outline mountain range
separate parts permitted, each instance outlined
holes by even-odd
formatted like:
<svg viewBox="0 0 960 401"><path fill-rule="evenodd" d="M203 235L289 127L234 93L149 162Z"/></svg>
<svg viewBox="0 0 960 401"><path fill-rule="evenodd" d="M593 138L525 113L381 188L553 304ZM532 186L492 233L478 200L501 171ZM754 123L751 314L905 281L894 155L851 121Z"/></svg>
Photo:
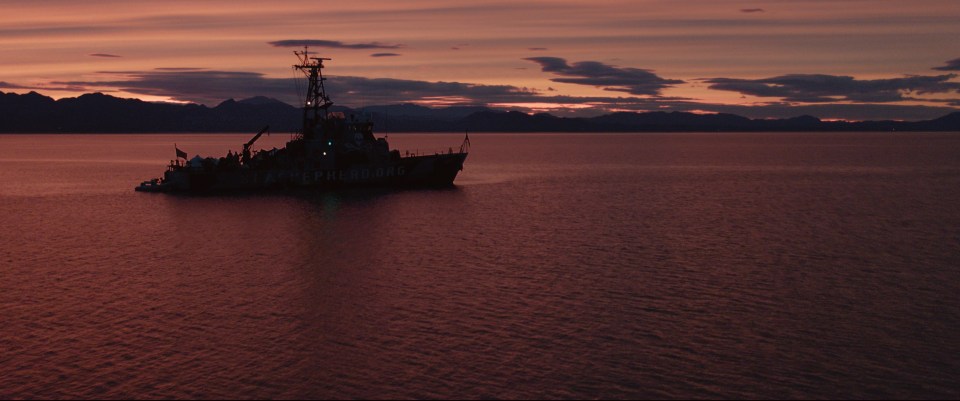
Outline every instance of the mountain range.
<svg viewBox="0 0 960 401"><path fill-rule="evenodd" d="M701 114L682 112L620 112L594 117L559 117L544 113L530 115L522 112L497 110L484 107L461 106L442 108L431 108L413 104L400 104L352 109L335 105L331 110L372 119L379 132L549 132L716 132L787 131L960 131L960 111L936 119L924 121L864 121L860 122L824 121L812 116L802 116L785 119L753 119L731 114ZM0 92L0 133L137 133L160 132L254 132L268 124L273 132L292 132L301 128L302 109L271 98L257 97L240 100L227 100L214 107L192 104L154 103L96 93L58 100L33 92L22 94Z"/></svg>

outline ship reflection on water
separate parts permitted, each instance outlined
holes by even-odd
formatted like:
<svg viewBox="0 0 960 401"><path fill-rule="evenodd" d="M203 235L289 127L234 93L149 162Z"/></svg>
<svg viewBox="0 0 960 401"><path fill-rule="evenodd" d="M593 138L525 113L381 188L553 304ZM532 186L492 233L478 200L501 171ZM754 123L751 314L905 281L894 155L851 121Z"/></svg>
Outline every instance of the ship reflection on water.
<svg viewBox="0 0 960 401"><path fill-rule="evenodd" d="M959 306L947 296L960 292L960 246L954 238L960 201L960 137L950 134L799 134L477 135L471 161L453 188L393 191L359 190L211 196L159 196L129 191L129 182L152 172L174 142L199 152L228 147L247 135L0 136L0 272L0 398L949 398L957 394ZM440 145L460 135L390 135L399 148Z"/></svg>

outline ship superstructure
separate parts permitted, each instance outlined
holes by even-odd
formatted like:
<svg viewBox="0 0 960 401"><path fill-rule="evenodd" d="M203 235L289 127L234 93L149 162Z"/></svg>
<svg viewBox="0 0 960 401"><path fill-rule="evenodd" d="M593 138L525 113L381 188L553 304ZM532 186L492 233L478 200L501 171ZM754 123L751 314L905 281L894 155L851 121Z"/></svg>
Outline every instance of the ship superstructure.
<svg viewBox="0 0 960 401"><path fill-rule="evenodd" d="M385 138L375 138L372 122L330 110L333 103L326 91L322 64L329 58L314 57L306 50L294 52L300 60L293 68L303 72L308 83L303 106L303 126L283 148L266 151L254 151L254 144L270 127L265 127L243 146L242 151L217 158L197 156L187 160L187 154L176 148L178 159L171 162L162 178L143 182L136 190L154 192L209 192L237 190L263 190L279 188L330 188L355 186L411 187L416 186L451 186L467 156L470 144L467 136L458 148L427 155L401 155L398 150L391 150Z"/></svg>

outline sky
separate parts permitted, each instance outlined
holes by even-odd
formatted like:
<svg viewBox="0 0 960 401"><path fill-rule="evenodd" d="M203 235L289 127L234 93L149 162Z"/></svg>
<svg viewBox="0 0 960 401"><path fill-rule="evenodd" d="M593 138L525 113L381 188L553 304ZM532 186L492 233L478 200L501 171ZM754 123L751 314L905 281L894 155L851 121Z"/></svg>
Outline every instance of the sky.
<svg viewBox="0 0 960 401"><path fill-rule="evenodd" d="M338 104L354 107L411 102L427 106L476 105L561 115L597 115L620 111L689 111L702 113L729 112L755 118L782 118L808 114L824 119L867 120L915 120L935 118L960 109L960 0L777 0L747 1L709 0L538 0L528 1L356 0L341 2L309 0L247 1L243 0L165 1L100 0L93 2L66 0L0 1L0 92L26 93L33 91L57 98L96 92L151 101L192 102L214 106L226 99L264 96L299 104L295 51L307 44L311 52L333 59L325 64L331 98Z"/></svg>

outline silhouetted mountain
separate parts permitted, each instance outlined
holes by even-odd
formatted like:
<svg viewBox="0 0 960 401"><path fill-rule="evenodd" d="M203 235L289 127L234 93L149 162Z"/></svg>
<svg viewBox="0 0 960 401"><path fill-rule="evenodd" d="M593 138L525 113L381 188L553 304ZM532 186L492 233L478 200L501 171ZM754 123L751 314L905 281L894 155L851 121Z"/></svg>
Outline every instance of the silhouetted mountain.
<svg viewBox="0 0 960 401"><path fill-rule="evenodd" d="M243 132L256 131L268 123L275 131L292 131L299 128L300 110L285 103L266 98L254 98L241 101L228 100L213 108L194 104L153 103L134 99L125 99L97 93L56 100L32 92L24 95L0 92L0 132L101 132L110 133L131 132Z"/></svg>
<svg viewBox="0 0 960 401"><path fill-rule="evenodd" d="M255 105L259 105L280 104L286 105L286 103L276 99L263 96L256 96L250 98L244 99L237 101L238 103Z"/></svg>
<svg viewBox="0 0 960 401"><path fill-rule="evenodd" d="M648 132L717 131L735 132L748 131L960 131L960 111L933 120L912 122L888 121L840 122L836 121L822 121L812 116L802 116L786 119L752 119L730 114L701 114L682 112L621 112L590 118L559 117L543 113L531 115L514 111L500 111L482 107L468 107L430 108L413 104L368 106L357 110L335 105L330 110L372 119L379 132L460 132L467 130L478 132ZM192 104L152 103L134 99L125 99L97 93L56 100L36 93L18 94L0 92L0 132L254 132L269 124L273 132L292 132L301 128L302 110L278 100L260 96L237 101L229 99L214 107Z"/></svg>
<svg viewBox="0 0 960 401"><path fill-rule="evenodd" d="M477 112L490 111L487 107L471 106L458 106L443 108L431 108L414 104L398 104L396 105L389 105L367 106L356 110L362 113L371 114L376 117L382 115L386 118L398 117L415 118L427 118L441 120L451 121L463 118Z"/></svg>
<svg viewBox="0 0 960 401"><path fill-rule="evenodd" d="M400 104L398 105L384 105L363 107L355 111L364 117L372 119L378 130L387 132L446 131L453 129L457 122L475 113L490 111L487 107L463 106L457 106L445 108L430 108L413 104Z"/></svg>
<svg viewBox="0 0 960 401"><path fill-rule="evenodd" d="M914 123L921 129L935 131L952 131L958 129L955 127L960 127L960 112L955 112L933 120Z"/></svg>
<svg viewBox="0 0 960 401"><path fill-rule="evenodd" d="M605 125L608 130L617 132L624 131L712 131L719 127L724 127L724 130L748 130L751 126L752 120L740 116L729 114L699 114L680 112L659 112L639 113L621 112L592 118L592 122Z"/></svg>
<svg viewBox="0 0 960 401"><path fill-rule="evenodd" d="M48 131L50 117L48 111L55 107L55 101L51 98L32 92L23 95L15 94L4 94L0 91L0 131L9 132L25 132Z"/></svg>

